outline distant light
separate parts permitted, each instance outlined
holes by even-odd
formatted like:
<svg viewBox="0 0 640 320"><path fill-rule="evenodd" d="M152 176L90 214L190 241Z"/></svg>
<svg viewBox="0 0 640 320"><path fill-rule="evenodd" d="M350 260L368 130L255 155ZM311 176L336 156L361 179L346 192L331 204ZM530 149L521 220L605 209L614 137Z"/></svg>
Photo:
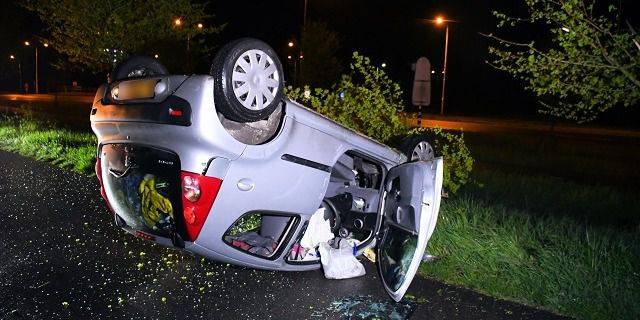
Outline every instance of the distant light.
<svg viewBox="0 0 640 320"><path fill-rule="evenodd" d="M300 55L299 58L302 59L305 57L302 55Z"/></svg>
<svg viewBox="0 0 640 320"><path fill-rule="evenodd" d="M202 23L198 23L197 26L198 29L203 29L203 24Z"/></svg>
<svg viewBox="0 0 640 320"><path fill-rule="evenodd" d="M290 55L287 56L288 59L292 59L292 56Z"/></svg>
<svg viewBox="0 0 640 320"><path fill-rule="evenodd" d="M440 73L444 74L446 72L443 71Z"/></svg>
<svg viewBox="0 0 640 320"><path fill-rule="evenodd" d="M154 57L155 58L157 59L159 56L158 54L155 54Z"/></svg>
<svg viewBox="0 0 640 320"><path fill-rule="evenodd" d="M388 65L386 63L382 63L381 66L383 68L384 68Z"/></svg>
<svg viewBox="0 0 640 320"><path fill-rule="evenodd" d="M431 73L434 74L435 74L435 70L432 70Z"/></svg>
<svg viewBox="0 0 640 320"><path fill-rule="evenodd" d="M176 18L174 21L174 25L176 26L180 26L182 23L181 19L180 18Z"/></svg>
<svg viewBox="0 0 640 320"><path fill-rule="evenodd" d="M25 41L24 44L26 46L30 46L30 42L29 41Z"/></svg>
<svg viewBox="0 0 640 320"><path fill-rule="evenodd" d="M445 19L441 16L437 16L435 20L435 23L438 25L442 25L445 21Z"/></svg>
<svg viewBox="0 0 640 320"><path fill-rule="evenodd" d="M562 27L561 30L567 33L571 32L570 31L570 29L566 27Z"/></svg>
<svg viewBox="0 0 640 320"><path fill-rule="evenodd" d="M288 47L293 47L294 45L295 44L291 41L289 42L288 43Z"/></svg>
<svg viewBox="0 0 640 320"><path fill-rule="evenodd" d="M49 47L49 44L48 43L44 43L43 46L45 47Z"/></svg>
<svg viewBox="0 0 640 320"><path fill-rule="evenodd" d="M10 55L10 59L13 60L15 59L15 56L14 55Z"/></svg>

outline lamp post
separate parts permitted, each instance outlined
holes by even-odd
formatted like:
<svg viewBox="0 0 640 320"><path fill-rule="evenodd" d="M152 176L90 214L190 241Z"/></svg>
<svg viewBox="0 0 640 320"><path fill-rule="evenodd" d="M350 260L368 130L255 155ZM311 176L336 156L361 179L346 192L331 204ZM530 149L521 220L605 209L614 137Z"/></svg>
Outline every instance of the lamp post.
<svg viewBox="0 0 640 320"><path fill-rule="evenodd" d="M298 55L295 49L294 50L295 45L295 41L290 41L287 43L287 47L292 50L291 51L287 58L290 62L293 62L293 72L294 86L297 86L298 80L298 74L299 68L298 64L301 64L301 60L303 57L301 50Z"/></svg>
<svg viewBox="0 0 640 320"><path fill-rule="evenodd" d="M449 26L448 24L449 20L445 20L442 16L438 16L435 20L436 25L440 26L444 24L445 26L445 49L444 54L443 71L442 86L441 101L440 114L442 115L444 114L445 94L446 79L447 71L448 46L449 32Z"/></svg>
<svg viewBox="0 0 640 320"><path fill-rule="evenodd" d="M38 94L39 92L39 73L38 52L38 45L34 43L35 53L35 93ZM24 45L27 47L31 46L31 43L28 41L24 41ZM49 46L49 44L45 42L41 44L46 48L50 47Z"/></svg>
<svg viewBox="0 0 640 320"><path fill-rule="evenodd" d="M10 60L13 60L11 61L17 60L18 66L19 83L18 87L18 91L19 93L22 89L22 74L21 65L21 61L14 56L15 55L10 55Z"/></svg>
<svg viewBox="0 0 640 320"><path fill-rule="evenodd" d="M187 68L191 73L192 64L190 52L190 42L192 37L194 36L193 31L195 29L195 32L200 32L204 30L204 24L200 22L196 24L195 23L195 28L192 28L194 25L192 25L187 21L186 31L187 39L186 47L187 61ZM173 20L173 24L176 29L181 28L184 22L182 17L178 17Z"/></svg>

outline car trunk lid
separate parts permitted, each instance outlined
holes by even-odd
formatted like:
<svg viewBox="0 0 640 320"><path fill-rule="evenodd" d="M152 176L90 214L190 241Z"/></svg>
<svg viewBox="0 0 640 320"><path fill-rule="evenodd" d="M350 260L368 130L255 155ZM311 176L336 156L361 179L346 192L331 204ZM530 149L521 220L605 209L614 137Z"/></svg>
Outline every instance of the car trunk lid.
<svg viewBox="0 0 640 320"><path fill-rule="evenodd" d="M123 220L127 228L146 234L159 237L171 238L175 245L182 246L185 238L185 228L182 216L182 210L180 172L180 159L175 153L157 148L142 145L114 143L102 145L100 153L101 172L100 173L107 200L115 214Z"/></svg>

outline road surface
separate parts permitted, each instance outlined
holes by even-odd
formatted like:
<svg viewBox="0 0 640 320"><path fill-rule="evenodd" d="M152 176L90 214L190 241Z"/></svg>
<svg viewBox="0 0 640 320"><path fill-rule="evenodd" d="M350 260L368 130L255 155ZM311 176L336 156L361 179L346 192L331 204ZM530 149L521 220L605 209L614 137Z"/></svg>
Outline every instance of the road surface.
<svg viewBox="0 0 640 320"><path fill-rule="evenodd" d="M439 319L552 319L560 317L550 313L514 303L497 300L468 290L447 285L428 279L416 277L403 303L392 303L381 286L374 266L366 262L367 276L346 280L326 280L321 271L290 273L252 270L209 261L189 254L155 245L133 237L116 228L99 195L96 179L55 167L11 153L0 151L0 226L0 319L264 319L358 319L368 316L384 318Z"/></svg>
<svg viewBox="0 0 640 320"><path fill-rule="evenodd" d="M422 121L424 127L439 127L444 129L461 130L466 132L491 133L509 132L514 133L536 133L618 138L631 138L636 139L640 138L640 130L591 126L584 126L565 124L552 124L548 122L528 120L504 119L477 117L461 117L443 116L427 114ZM31 108L31 112L54 117L64 122L75 123L87 118L94 97L94 93L78 92L79 93L39 94L0 93L0 112L9 113L20 112L23 104L29 104L38 105L35 109ZM417 117L415 113L404 113L406 123L411 126L417 126Z"/></svg>

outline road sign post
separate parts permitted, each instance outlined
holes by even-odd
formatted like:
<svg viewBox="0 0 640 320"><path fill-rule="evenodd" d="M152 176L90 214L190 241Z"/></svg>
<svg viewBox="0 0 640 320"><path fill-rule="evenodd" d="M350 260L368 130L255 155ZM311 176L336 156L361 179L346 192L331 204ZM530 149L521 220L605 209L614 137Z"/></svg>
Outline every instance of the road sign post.
<svg viewBox="0 0 640 320"><path fill-rule="evenodd" d="M412 104L418 107L418 113L417 118L418 126L422 128L422 106L429 106L431 101L431 66L429 60L425 57L420 57L415 64L415 70L412 91Z"/></svg>

